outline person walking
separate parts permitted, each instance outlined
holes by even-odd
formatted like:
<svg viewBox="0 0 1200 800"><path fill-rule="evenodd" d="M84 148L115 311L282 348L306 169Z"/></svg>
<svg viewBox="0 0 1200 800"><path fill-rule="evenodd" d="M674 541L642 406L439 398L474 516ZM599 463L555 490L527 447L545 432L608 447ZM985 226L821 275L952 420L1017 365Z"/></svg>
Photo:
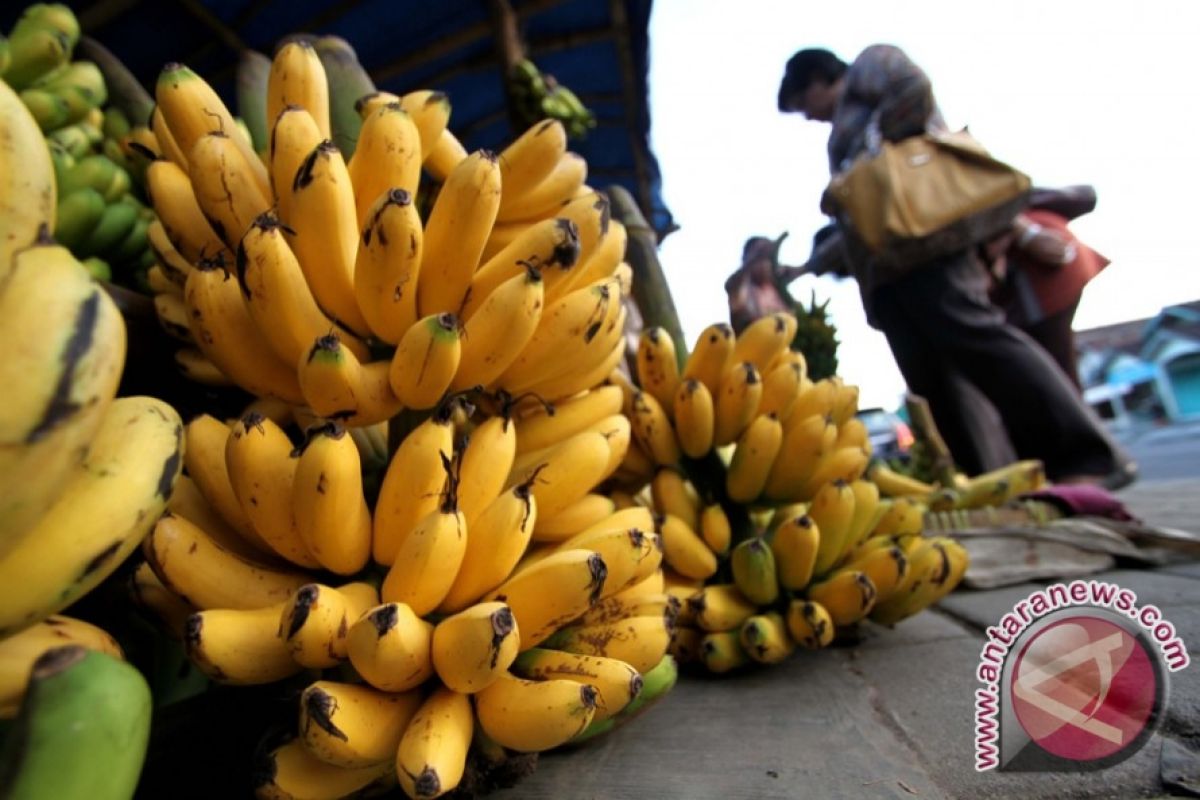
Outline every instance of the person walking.
<svg viewBox="0 0 1200 800"><path fill-rule="evenodd" d="M845 223L835 217L836 229L818 245L811 271L832 270L840 258L857 281L868 322L883 332L910 390L928 401L936 423L958 464L969 473L983 472L1010 462L1013 456L1042 459L1051 481L1092 483L1115 489L1136 478L1136 465L1124 454L1049 355L1024 333L1006 322L1004 313L989 300L989 276L975 246L937 256L900 271L873 257ZM832 124L826 151L831 175L842 172L880 140L896 141L927 132L947 131L927 74L896 46L877 44L866 48L850 65L821 47L800 50L788 60L778 94L778 109L785 113L802 113L809 120Z"/></svg>

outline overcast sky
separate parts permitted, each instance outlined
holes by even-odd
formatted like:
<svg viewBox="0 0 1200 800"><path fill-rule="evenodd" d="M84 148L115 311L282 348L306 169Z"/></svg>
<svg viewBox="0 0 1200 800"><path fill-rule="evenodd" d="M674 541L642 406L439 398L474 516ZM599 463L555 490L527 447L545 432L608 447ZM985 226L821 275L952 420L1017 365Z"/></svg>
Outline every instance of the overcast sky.
<svg viewBox="0 0 1200 800"><path fill-rule="evenodd" d="M776 111L776 96L785 61L799 48L824 45L848 61L871 42L890 42L903 48L931 77L935 94L951 126L967 125L997 155L1024 169L1038 185L1094 184L1099 194L1098 210L1072 224L1077 234L1114 261L1087 289L1075 321L1077 329L1152 316L1164 305L1200 299L1200 260L1192 243L1200 222L1200 97L1196 52L1200 38L1200 2L1189 0L1107 3L1066 0L987 3L959 0L839 0L800 3L795 0L655 0L651 20L650 93L653 146L662 168L665 200L681 228L664 240L660 252L689 341L708 323L728 319L723 281L738 264L747 237L791 232L781 255L784 263L801 264L808 256L812 233L825 222L816 205L828 176L824 149L829 127ZM862 405L897 406L904 387L883 337L866 325L854 282L804 278L791 286L797 297L828 297L842 338L839 373L862 389Z"/></svg>

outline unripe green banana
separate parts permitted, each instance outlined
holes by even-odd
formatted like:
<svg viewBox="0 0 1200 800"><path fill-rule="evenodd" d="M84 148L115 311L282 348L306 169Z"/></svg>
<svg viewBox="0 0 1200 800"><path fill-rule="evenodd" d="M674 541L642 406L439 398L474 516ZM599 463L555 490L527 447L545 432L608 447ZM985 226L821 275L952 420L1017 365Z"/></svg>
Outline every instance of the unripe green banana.
<svg viewBox="0 0 1200 800"><path fill-rule="evenodd" d="M112 278L112 269L108 262L96 256L92 256L85 259L81 262L95 280L107 282L111 282Z"/></svg>
<svg viewBox="0 0 1200 800"><path fill-rule="evenodd" d="M107 139L112 140L119 140L130 132L132 125L125 113L115 106L110 106L104 109L104 121L102 129Z"/></svg>
<svg viewBox="0 0 1200 800"><path fill-rule="evenodd" d="M53 234L56 241L71 250L76 251L98 225L106 208L105 200L99 192L89 187L83 187L66 194L60 194L60 199L57 205L55 227Z"/></svg>
<svg viewBox="0 0 1200 800"><path fill-rule="evenodd" d="M138 209L132 205L122 202L115 202L107 205L96 226L75 251L77 256L106 255L129 234L138 218Z"/></svg>
<svg viewBox="0 0 1200 800"><path fill-rule="evenodd" d="M779 585L774 554L771 548L763 539L755 537L741 542L730 553L730 561L734 583L746 598L758 605L769 605L777 599L779 594Z"/></svg>
<svg viewBox="0 0 1200 800"><path fill-rule="evenodd" d="M617 728L639 715L667 695L677 683L678 675L678 665L674 657L669 653L664 655L656 666L642 674L642 689L622 710L615 715L599 721L592 722L577 736L571 740L571 744L578 744Z"/></svg>
<svg viewBox="0 0 1200 800"><path fill-rule="evenodd" d="M107 194L114 179L114 173L118 168L116 164L105 156L100 154L92 154L79 158L74 168L67 172L65 179L59 186L59 194L69 193L79 188L88 187L95 189L107 198ZM84 126L80 126L81 132Z"/></svg>
<svg viewBox="0 0 1200 800"><path fill-rule="evenodd" d="M34 663L28 690L13 730L8 735L0 752L0 795L10 800L124 800L134 796L148 744L152 705L149 685L136 668L111 656L73 645L49 650Z"/></svg>
<svg viewBox="0 0 1200 800"><path fill-rule="evenodd" d="M20 93L21 100L28 109L43 132L51 132L71 122L71 109L65 99L58 94L45 89L30 88L25 90Z"/></svg>
<svg viewBox="0 0 1200 800"><path fill-rule="evenodd" d="M72 125L55 130L46 136L49 143L59 145L77 160L84 158L91 150L91 141L81 125ZM63 179L59 177L59 193L63 192Z"/></svg>
<svg viewBox="0 0 1200 800"><path fill-rule="evenodd" d="M9 37L10 62L4 74L4 80L15 90L22 90L46 73L69 60L71 44L67 37L60 32L46 27L30 27L22 29L19 21Z"/></svg>
<svg viewBox="0 0 1200 800"><path fill-rule="evenodd" d="M81 34L80 24L70 7L62 3L37 3L26 7L13 29L13 37L24 30L45 29L55 31L64 36L69 53L78 42Z"/></svg>

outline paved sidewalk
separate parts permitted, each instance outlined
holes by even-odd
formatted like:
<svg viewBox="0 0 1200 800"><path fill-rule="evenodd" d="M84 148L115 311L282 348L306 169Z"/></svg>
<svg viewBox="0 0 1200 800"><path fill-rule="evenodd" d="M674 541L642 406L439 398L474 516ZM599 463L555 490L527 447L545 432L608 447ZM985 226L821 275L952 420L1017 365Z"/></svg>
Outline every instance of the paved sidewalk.
<svg viewBox="0 0 1200 800"><path fill-rule="evenodd" d="M983 640L982 631L1038 586L1029 584L985 592L956 591L936 610L903 622L894 631L868 625L856 645L799 653L785 664L720 678L689 671L662 704L626 727L577 750L543 754L538 770L512 789L492 795L508 799L600 800L611 798L747 799L802 798L1107 798L1155 797L1171 794L1160 776L1181 773L1200 781L1200 760L1194 754L1200 741L1200 664L1171 675L1168 717L1158 733L1131 759L1098 773L976 773L973 767L975 673ZM1197 654L1200 650L1200 562L1150 570L1118 570L1094 576L1137 591L1140 604L1156 603ZM1137 484L1119 495L1134 513L1152 524L1194 530L1200 527L1200 480Z"/></svg>

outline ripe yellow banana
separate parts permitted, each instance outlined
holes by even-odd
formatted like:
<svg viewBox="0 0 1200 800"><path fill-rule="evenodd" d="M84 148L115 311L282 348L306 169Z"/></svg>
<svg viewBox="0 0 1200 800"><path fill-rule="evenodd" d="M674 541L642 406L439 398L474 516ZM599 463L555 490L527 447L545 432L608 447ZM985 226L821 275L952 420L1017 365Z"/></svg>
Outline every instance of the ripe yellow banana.
<svg viewBox="0 0 1200 800"><path fill-rule="evenodd" d="M356 215L350 173L339 150L330 140L324 140L306 156L290 186L289 216L286 220L288 239L314 296L322 309L337 321L359 334L369 333L368 325L356 301L354 276L361 225Z"/></svg>
<svg viewBox="0 0 1200 800"><path fill-rule="evenodd" d="M409 797L419 800L441 796L457 787L463 776L474 729L474 719L471 701L467 695L439 686L420 706L404 732L396 753L395 762L396 773L402 789Z"/></svg>
<svg viewBox="0 0 1200 800"><path fill-rule="evenodd" d="M105 412L85 456L44 514L0 562L0 638L35 623L73 603L105 579L134 550L164 509L181 470L184 445L182 423L175 409L155 398L134 396L115 399Z"/></svg>
<svg viewBox="0 0 1200 800"><path fill-rule="evenodd" d="M306 741L296 738L261 748L254 765L254 774L258 780L254 795L262 800L291 800L302 797L318 800L334 800L362 792L377 793L395 785L394 764L392 759L362 767L343 767L325 762L308 749Z"/></svg>
<svg viewBox="0 0 1200 800"><path fill-rule="evenodd" d="M108 295L64 247L40 243L18 251L0 289L0 334L18 344L0 366L0 378L8 389L0 419L0 556L17 545L53 504L76 471L117 390L125 360L126 332L122 315Z"/></svg>
<svg viewBox="0 0 1200 800"><path fill-rule="evenodd" d="M279 620L277 635L282 640L297 663L309 669L332 668L348 657L346 638L349 627L366 612L379 604L379 593L373 584L356 581L336 588L316 583L308 583L297 589L285 602Z"/></svg>
<svg viewBox="0 0 1200 800"><path fill-rule="evenodd" d="M924 503L911 497L899 496L881 501L888 504L871 532L871 537L913 534L919 534L923 529L923 520L926 507Z"/></svg>
<svg viewBox="0 0 1200 800"><path fill-rule="evenodd" d="M608 229L590 256L585 260L581 260L566 284L558 291L569 291L592 283L615 274L624 262L628 237L627 230L621 222L615 219L609 219Z"/></svg>
<svg viewBox="0 0 1200 800"><path fill-rule="evenodd" d="M387 104L370 113L364 120L354 154L347 165L354 192L355 206L357 210L357 230L363 230L370 211L383 193L399 189L415 197L421 169L421 144L418 130L411 116L397 104Z"/></svg>
<svg viewBox="0 0 1200 800"><path fill-rule="evenodd" d="M718 563L715 554L698 534L682 520L671 514L666 514L659 528L662 539L663 559L673 570L686 577L696 579L706 579L717 573Z"/></svg>
<svg viewBox="0 0 1200 800"><path fill-rule="evenodd" d="M605 434L595 430L585 430L550 448L544 456L523 467L515 465L507 484L531 483L531 493L537 501L539 514L552 515L564 509L591 491L604 477L610 461L611 451Z"/></svg>
<svg viewBox="0 0 1200 800"><path fill-rule="evenodd" d="M562 628L546 641L545 647L583 655L598 656L623 661L639 673L646 673L667 653L674 622L667 614L655 613L644 616L636 616L585 625L572 625Z"/></svg>
<svg viewBox="0 0 1200 800"><path fill-rule="evenodd" d="M835 376L832 380L834 384L834 391L833 400L830 412L835 423L840 426L853 419L858 409L858 400L859 390L857 386L845 383L840 377Z"/></svg>
<svg viewBox="0 0 1200 800"><path fill-rule="evenodd" d="M313 115L301 106L286 106L275 116L269 118L272 128L269 152L269 161L273 192L280 218L289 226L292 219L290 203L296 176L306 159L324 139Z"/></svg>
<svg viewBox="0 0 1200 800"><path fill-rule="evenodd" d="M828 646L833 640L836 629L835 624L824 606L816 602L797 598L789 602L786 618L787 630L793 641L808 649L818 649Z"/></svg>
<svg viewBox="0 0 1200 800"><path fill-rule="evenodd" d="M546 119L532 125L500 152L498 159L504 192L515 197L525 196L550 174L567 151L567 133L561 122L554 119Z"/></svg>
<svg viewBox="0 0 1200 800"><path fill-rule="evenodd" d="M14 252L33 243L44 225L48 232L54 230L57 196L54 168L45 139L37 123L16 92L5 84L0 86L0 279L8 273Z"/></svg>
<svg viewBox="0 0 1200 800"><path fill-rule="evenodd" d="M789 419L797 421L802 420L813 414L818 414L829 419L836 427L836 423L832 417L832 412L837 390L836 385L831 379L827 378L803 386L793 405L792 412Z"/></svg>
<svg viewBox="0 0 1200 800"><path fill-rule="evenodd" d="M616 511L616 506L611 497L603 494L589 493L557 513L554 517L538 520L533 532L533 539L540 542L557 542L566 540L598 522L608 518Z"/></svg>
<svg viewBox="0 0 1200 800"><path fill-rule="evenodd" d="M468 320L498 286L530 267L540 270L544 279L550 270L569 271L578 263L579 249L579 235L577 227L570 220L548 219L528 226L512 241L480 265L472 278L461 312L463 319Z"/></svg>
<svg viewBox="0 0 1200 800"><path fill-rule="evenodd" d="M160 518L143 544L143 553L156 574L166 587L199 609L221 608L253 609L276 605L284 601L297 589L309 581L307 574L291 568L250 560L223 547L195 524L183 517L167 514Z"/></svg>
<svg viewBox="0 0 1200 800"><path fill-rule="evenodd" d="M732 537L732 530L730 522L724 509L718 502L704 507L700 513L699 524L699 532L706 545L718 556L724 555L729 551Z"/></svg>
<svg viewBox="0 0 1200 800"><path fill-rule="evenodd" d="M642 390L652 395L669 414L673 414L676 394L680 385L679 369L673 341L664 329L655 327L643 331L639 339L637 354L637 368L638 382Z"/></svg>
<svg viewBox="0 0 1200 800"><path fill-rule="evenodd" d="M916 479L898 472L889 467L881 461L874 461L867 471L867 478L878 486L880 493L888 497L903 497L910 496L923 497L928 495L936 489L934 485Z"/></svg>
<svg viewBox="0 0 1200 800"><path fill-rule="evenodd" d="M149 616L152 622L171 639L182 640L187 618L197 610L193 605L165 586L153 571L148 562L142 560L130 574L126 586L128 595L133 604Z"/></svg>
<svg viewBox="0 0 1200 800"><path fill-rule="evenodd" d="M453 455L453 427L448 408L443 408L407 435L393 456L382 483L374 511L373 556L377 563L388 566L393 563L404 539L422 518L437 508L446 478L442 463Z"/></svg>
<svg viewBox="0 0 1200 800"><path fill-rule="evenodd" d="M854 514L855 494L847 483L839 480L824 484L813 497L807 513L820 531L820 538L814 573L819 576L829 572L848 548Z"/></svg>
<svg viewBox="0 0 1200 800"><path fill-rule="evenodd" d="M411 194L403 189L394 189L380 195L373 205L362 228L353 277L354 294L362 314L373 333L385 342L395 344L418 318L417 305L417 285L423 254L424 235L421 222Z"/></svg>
<svg viewBox="0 0 1200 800"><path fill-rule="evenodd" d="M419 691L385 692L363 685L321 680L310 684L300 695L298 734L308 752L324 763L345 768L358 768L392 762L403 734L423 698Z"/></svg>
<svg viewBox="0 0 1200 800"><path fill-rule="evenodd" d="M812 578L819 548L821 533L816 523L807 514L790 515L776 528L770 540L770 545L775 558L779 582L782 588L791 591L799 591L808 585Z"/></svg>
<svg viewBox="0 0 1200 800"><path fill-rule="evenodd" d="M537 645L565 623L577 617L599 599L607 576L607 566L599 554L589 550L573 549L551 554L525 569L518 571L483 598L487 601L497 600L508 604L516 618L521 640L521 651Z"/></svg>
<svg viewBox="0 0 1200 800"><path fill-rule="evenodd" d="M871 446L865 424L860 419L852 417L839 425L838 436L835 443L836 448L850 447L855 446L869 450Z"/></svg>
<svg viewBox="0 0 1200 800"><path fill-rule="evenodd" d="M589 191L580 194L565 202L553 212L554 217L569 220L575 224L579 233L580 243L580 252L577 264L581 268L598 250L607 234L611 220L611 210L609 201L606 195L600 192ZM554 299L573 288L588 284L579 282L581 273L580 269L573 269L561 274L561 280L554 282L547 286L548 295ZM601 274L597 279L608 276Z"/></svg>
<svg viewBox="0 0 1200 800"><path fill-rule="evenodd" d="M672 466L679 460L680 451L671 422L664 408L653 395L640 391L635 394L631 418L632 430L637 441L659 466Z"/></svg>
<svg viewBox="0 0 1200 800"><path fill-rule="evenodd" d="M147 168L145 177L147 189L158 219L147 228L148 238L160 261L174 281L184 281L192 265L202 260L225 256L228 263L232 263L231 251L206 218L196 198L189 175L178 165L171 161L159 160L151 163Z"/></svg>
<svg viewBox="0 0 1200 800"><path fill-rule="evenodd" d="M532 681L506 674L475 696L475 708L480 726L485 734L503 747L522 752L541 752L564 744L582 731L593 719L599 694L593 685L560 678Z"/></svg>
<svg viewBox="0 0 1200 800"><path fill-rule="evenodd" d="M847 563L845 569L857 570L865 574L876 588L878 603L887 600L902 583L909 569L908 560L902 548L898 546L876 548L857 559Z"/></svg>
<svg viewBox="0 0 1200 800"><path fill-rule="evenodd" d="M269 211L256 218L237 247L237 271L249 313L276 356L285 363L297 363L317 338L338 329L342 342L360 358L367 357L367 351L362 342L338 327L321 309L309 288L299 262L285 238L281 222L273 212Z"/></svg>
<svg viewBox="0 0 1200 800"><path fill-rule="evenodd" d="M611 350L613 331L619 336L622 307L616 282L611 279L574 291L545 308L535 332L517 357L495 383L515 396L541 382L567 374L582 372L604 360Z"/></svg>
<svg viewBox="0 0 1200 800"><path fill-rule="evenodd" d="M777 356L789 347L796 331L797 321L793 315L785 312L780 312L757 319L746 327L736 338L733 356L734 363L751 362L760 373L764 373Z"/></svg>
<svg viewBox="0 0 1200 800"><path fill-rule="evenodd" d="M578 370L556 370L556 374L534 383L526 390L549 401L556 401L573 396L602 384L612 372L621 364L625 357L625 340L628 309L623 300L612 309L616 312L615 319L602 323L599 334L591 343L576 341L571 344L579 348L578 361Z"/></svg>
<svg viewBox="0 0 1200 800"><path fill-rule="evenodd" d="M424 227L425 249L421 264L422 278L418 286L418 312L423 316L447 312L459 312L467 293L500 204L502 169L493 153L480 149L455 167L441 187Z"/></svg>
<svg viewBox="0 0 1200 800"><path fill-rule="evenodd" d="M718 447L734 442L746 429L757 414L762 392L762 381L758 369L750 362L738 362L726 372L721 381L719 390L714 396L714 445Z"/></svg>
<svg viewBox="0 0 1200 800"><path fill-rule="evenodd" d="M771 664L781 663L795 651L796 644L790 637L783 615L773 611L763 614L754 615L745 621L739 631L740 643L744 651L754 660L760 663Z"/></svg>
<svg viewBox="0 0 1200 800"><path fill-rule="evenodd" d="M714 398L719 394L721 383L733 363L733 354L735 343L735 336L731 327L725 323L716 323L707 327L699 334L685 364L682 379L694 378L704 384Z"/></svg>
<svg viewBox="0 0 1200 800"><path fill-rule="evenodd" d="M179 251L171 240L161 219L157 217L146 229L148 243L158 262L147 271L147 281L156 293L175 293L181 295L188 274L192 269L192 263ZM225 247L213 233L213 238L218 249ZM189 203L195 204L194 197L190 192L190 181L187 190L190 198ZM199 213L198 205L195 212Z"/></svg>
<svg viewBox="0 0 1200 800"><path fill-rule="evenodd" d="M50 649L70 645L77 645L87 649L105 653L116 658L124 658L123 650L118 643L107 631L83 620L61 615L52 615L16 634L0 640L0 719L11 719L17 715L29 681L31 668L40 656Z"/></svg>
<svg viewBox="0 0 1200 800"><path fill-rule="evenodd" d="M468 436L462 451L458 487L458 506L469 529L485 508L499 496L504 487L513 462L516 446L516 427L505 412L486 419L474 427Z"/></svg>
<svg viewBox="0 0 1200 800"><path fill-rule="evenodd" d="M184 644L186 654L202 672L216 682L231 685L253 685L269 683L284 679L300 671L301 667L292 657L286 644L276 634L283 607L281 603L257 609L212 609L199 611L189 617L185 623Z"/></svg>
<svg viewBox="0 0 1200 800"><path fill-rule="evenodd" d="M434 629L432 639L432 658L435 670L444 685L455 691L470 694L483 690L506 672L517 656L520 638L516 623L510 608L502 602L487 602L476 604L438 622Z"/></svg>
<svg viewBox="0 0 1200 800"><path fill-rule="evenodd" d="M217 93L204 79L182 64L174 62L165 65L160 73L155 86L155 97L165 125L181 154L186 157L189 174L193 171L192 150L197 141L211 132L224 133L237 148L259 192L265 197L270 197L271 191L267 170L254 151L251 144L238 135L234 118ZM165 138L159 134L160 143Z"/></svg>
<svg viewBox="0 0 1200 800"><path fill-rule="evenodd" d="M711 673L724 674L738 669L752 663L752 659L742 646L740 629L706 633L700 641L700 660Z"/></svg>
<svg viewBox="0 0 1200 800"><path fill-rule="evenodd" d="M739 438L726 474L726 491L730 499L736 502L746 503L755 499L763 492L772 467L781 451L783 439L783 427L773 412L756 416Z"/></svg>
<svg viewBox="0 0 1200 800"><path fill-rule="evenodd" d="M572 198L584 186L588 172L586 160L577 154L567 150L555 163L552 170L531 189L519 194L503 192L497 218L501 222L540 219L550 214L564 202Z"/></svg>
<svg viewBox="0 0 1200 800"><path fill-rule="evenodd" d="M688 606L695 615L695 624L704 631L717 632L736 631L746 619L756 613L758 607L743 595L733 583L723 584L707 584L688 599Z"/></svg>
<svg viewBox="0 0 1200 800"><path fill-rule="evenodd" d="M383 583L381 593L384 601L406 603L419 615L424 615L436 609L446 599L466 553L468 531L461 513L458 509L455 482L447 460L446 488L439 494L437 507L418 520L411 530L403 535L392 564Z"/></svg>
<svg viewBox="0 0 1200 800"><path fill-rule="evenodd" d="M682 610L681 604L693 593L676 586L671 591L660 591L656 593L647 593L644 588L650 576L661 576L661 571L655 571L647 578L622 591L602 599L573 622L574 626L588 626L616 622L627 618L643 616L662 616L669 624L673 625L679 622Z"/></svg>
<svg viewBox="0 0 1200 800"><path fill-rule="evenodd" d="M151 114L148 124L155 144L161 152L162 159L169 161L183 170L185 174L188 168L186 153L182 149L167 125L162 109L156 104Z"/></svg>
<svg viewBox="0 0 1200 800"><path fill-rule="evenodd" d="M431 652L433 625L417 616L405 603L385 603L367 612L349 626L346 636L347 657L360 676L376 689L389 692L404 692L418 687L434 674Z"/></svg>
<svg viewBox="0 0 1200 800"><path fill-rule="evenodd" d="M764 490L766 497L778 501L789 501L801 498L803 489L817 466L822 456L834 444L837 429L829 418L820 414L808 414L797 420L797 413L795 409L784 427L784 436L780 451L787 454L787 458L777 458L768 475Z"/></svg>
<svg viewBox="0 0 1200 800"><path fill-rule="evenodd" d="M447 129L443 128L431 148L427 147L425 142L422 142L423 162L430 175L436 180L443 181L457 165L469 155L459 140Z"/></svg>
<svg viewBox="0 0 1200 800"><path fill-rule="evenodd" d="M389 376L391 361L385 360L363 363L341 341L340 337L335 333L319 337L297 365L297 377L305 402L312 411L323 417L339 420L349 427L371 426L389 419L401 411L402 405L391 388Z"/></svg>
<svg viewBox="0 0 1200 800"><path fill-rule="evenodd" d="M430 166L430 171L438 181L444 181L452 171L467 155L458 144L458 150L462 152L458 158L451 159L448 151L453 149L448 142L443 142L449 134L446 129L451 112L451 105L446 93L430 90L415 90L396 99L402 109L411 116L418 132L421 148L421 158L424 163L437 152L443 157ZM435 171L434 167L445 167L444 171Z"/></svg>
<svg viewBox="0 0 1200 800"><path fill-rule="evenodd" d="M880 506L880 496L878 486L871 481L860 478L850 482L850 487L855 496L854 513L843 551L843 555L866 540L884 510Z"/></svg>
<svg viewBox="0 0 1200 800"><path fill-rule="evenodd" d="M781 420L788 419L802 386L804 378L803 367L795 361L787 360L772 367L763 376L763 389L759 407L759 414L774 413Z"/></svg>
<svg viewBox="0 0 1200 800"><path fill-rule="evenodd" d="M230 249L234 249L254 220L271 206L271 195L256 183L254 170L241 150L242 142L238 135L213 131L198 138L189 152L189 177L199 206L217 234Z"/></svg>
<svg viewBox="0 0 1200 800"><path fill-rule="evenodd" d="M156 295L153 299L153 305L159 326L170 337L186 344L192 344L190 331L187 320L187 310L180 294L167 293Z"/></svg>
<svg viewBox="0 0 1200 800"><path fill-rule="evenodd" d="M619 387L610 385L598 387L576 397L546 406L538 404L530 414L518 417L514 422L516 430L516 454L522 454L545 449L560 443L621 410L623 394Z"/></svg>
<svg viewBox="0 0 1200 800"><path fill-rule="evenodd" d="M674 431L682 452L692 458L700 458L712 449L715 426L715 409L712 395L706 384L695 378L688 377L681 380L672 404L673 414L675 422Z"/></svg>
<svg viewBox="0 0 1200 800"><path fill-rule="evenodd" d="M643 682L641 674L629 664L619 659L592 655L584 655L542 648L532 648L519 655L513 666L513 672L519 677L534 681L565 680L593 687L596 691L596 706L593 721L608 719L618 713L641 693Z"/></svg>
<svg viewBox="0 0 1200 800"><path fill-rule="evenodd" d="M371 550L372 520L363 489L361 456L353 440L339 424L331 422L314 429L310 428L299 457L294 477L291 500L298 533L305 548L322 567L340 575L351 575L362 569L369 559Z"/></svg>
<svg viewBox="0 0 1200 800"><path fill-rule="evenodd" d="M299 106L311 114L323 139L330 138L329 92L325 70L316 51L310 43L302 40L293 40L286 43L278 49L273 58L267 80L266 119L274 121L287 106Z"/></svg>
<svg viewBox="0 0 1200 800"><path fill-rule="evenodd" d="M603 559L608 571L600 597L601 601L639 583L659 568L662 562L662 551L657 534L652 531L645 532L637 528L608 527L598 525L555 546L555 551L559 552L574 549L586 549L598 553Z"/></svg>
<svg viewBox="0 0 1200 800"><path fill-rule="evenodd" d="M469 534L463 559L449 591L438 609L444 613L460 611L475 602L502 583L511 575L527 546L538 517L536 500L531 496L529 484L518 484L500 495L486 506L476 519L468 524Z"/></svg>
<svg viewBox="0 0 1200 800"><path fill-rule="evenodd" d="M512 365L536 331L542 316L545 300L543 278L539 271L529 268L497 286L463 325L461 361L449 387L455 391L462 391L475 386L490 386Z"/></svg>
<svg viewBox="0 0 1200 800"><path fill-rule="evenodd" d="M831 619L837 627L851 625L865 617L872 609L877 599L877 593L874 585L865 573L852 569L845 569L837 572L825 579L808 587L806 594L808 599L823 606L828 612Z"/></svg>
<svg viewBox="0 0 1200 800"><path fill-rule="evenodd" d="M189 309L189 317L193 338L206 357L238 385L256 395L275 397L299 406L304 403L294 365L286 364L278 359L262 337L247 309L237 280L228 267L216 262L201 262L188 276L184 297Z"/></svg>
<svg viewBox="0 0 1200 800"><path fill-rule="evenodd" d="M663 467L657 470L650 484L652 498L655 509L664 514L673 514L695 531L700 528L701 500L694 486L677 468Z"/></svg>
<svg viewBox="0 0 1200 800"><path fill-rule="evenodd" d="M300 536L292 504L293 487L298 458L287 435L276 423L257 412L250 412L235 425L226 443L225 457L231 485L238 500L256 532L276 553L294 564L311 568L319 568L320 564L308 550Z"/></svg>
<svg viewBox="0 0 1200 800"><path fill-rule="evenodd" d="M811 474L805 482L797 499L811 498L824 484L840 480L848 484L862 477L871 457L869 451L858 446L854 445L832 449L822 454Z"/></svg>
<svg viewBox="0 0 1200 800"><path fill-rule="evenodd" d="M186 430L185 467L189 477L194 481L200 492L224 522L242 538L262 553L273 553L268 544L255 532L232 487L225 460L225 449L231 430L227 425L209 414L199 414L187 423ZM199 520L188 517L189 521L200 524Z"/></svg>
<svg viewBox="0 0 1200 800"><path fill-rule="evenodd" d="M400 339L391 361L388 380L395 395L405 407L420 410L432 408L443 398L458 369L462 353L459 319L449 311L424 317L413 323Z"/></svg>

